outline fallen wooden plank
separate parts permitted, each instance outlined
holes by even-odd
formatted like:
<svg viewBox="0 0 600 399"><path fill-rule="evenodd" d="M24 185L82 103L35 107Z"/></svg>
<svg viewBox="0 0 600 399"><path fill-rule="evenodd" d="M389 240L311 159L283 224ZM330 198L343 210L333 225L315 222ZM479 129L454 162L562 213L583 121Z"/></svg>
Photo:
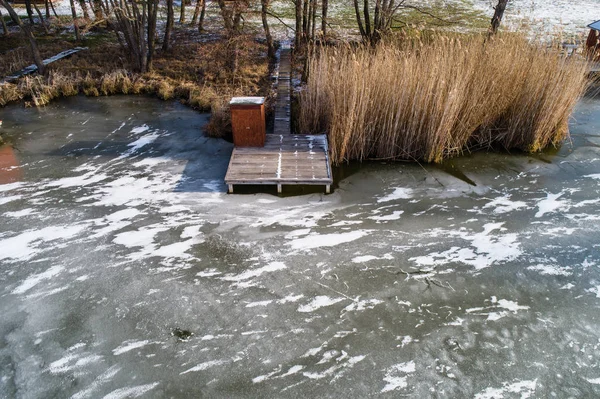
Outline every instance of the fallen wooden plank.
<svg viewBox="0 0 600 399"><path fill-rule="evenodd" d="M9 83L14 81L24 76L34 73L38 69L36 65L31 65L11 75L7 76L0 81L0 83ZM89 49L86 47L76 47L72 49L66 50L54 56L47 59L43 60L43 64L46 65L64 58L69 56L80 51Z"/></svg>

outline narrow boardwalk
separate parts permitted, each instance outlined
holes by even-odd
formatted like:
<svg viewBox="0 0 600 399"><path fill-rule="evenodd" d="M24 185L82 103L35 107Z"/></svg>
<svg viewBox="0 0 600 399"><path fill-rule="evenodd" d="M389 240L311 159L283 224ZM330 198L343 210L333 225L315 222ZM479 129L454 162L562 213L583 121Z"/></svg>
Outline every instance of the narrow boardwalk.
<svg viewBox="0 0 600 399"><path fill-rule="evenodd" d="M234 184L262 184L277 185L278 193L282 192L282 185L324 185L326 193L330 193L330 188L333 181L328 152L328 144L326 135L301 135L291 134L290 118L291 86L291 48L285 45L281 48L280 57L279 73L277 83L277 98L273 133L267 135L264 147L235 147L232 153L228 170L225 179L229 192L233 193Z"/></svg>
<svg viewBox="0 0 600 399"><path fill-rule="evenodd" d="M21 77L34 73L38 69L36 65L31 65L19 71L0 80L0 83L9 83L18 79ZM86 47L75 47L75 48L64 51L52 57L43 60L43 64L46 65L64 58L69 56L80 51L89 49Z"/></svg>

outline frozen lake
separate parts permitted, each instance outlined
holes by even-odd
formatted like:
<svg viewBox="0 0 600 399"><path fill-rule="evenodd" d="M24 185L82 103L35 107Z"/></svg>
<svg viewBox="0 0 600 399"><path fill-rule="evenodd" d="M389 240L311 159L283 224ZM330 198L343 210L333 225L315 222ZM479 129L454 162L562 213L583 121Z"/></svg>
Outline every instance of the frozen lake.
<svg viewBox="0 0 600 399"><path fill-rule="evenodd" d="M507 7L505 16L506 20L505 22L514 27L522 23L526 25L532 25L536 30L541 29L547 32L556 33L562 31L570 33L579 33L586 32L586 26L591 23L600 19L600 0L580 0L576 1L568 0L510 0ZM475 7L491 17L494 12L493 7L497 4L497 0L470 0Z"/></svg>
<svg viewBox="0 0 600 399"><path fill-rule="evenodd" d="M316 192L280 198L267 192L228 196L222 183L232 146L227 142L204 138L200 130L208 118L177 104L141 97L118 96L106 98L70 98L37 110L13 106L2 109L3 131L12 145L0 148L0 397L41 398L191 398L368 398L431 398L600 397L600 101L587 99L578 104L571 127L572 141L558 151L537 155L477 154L450 161L441 167L372 163L338 169L339 185L331 196Z"/></svg>

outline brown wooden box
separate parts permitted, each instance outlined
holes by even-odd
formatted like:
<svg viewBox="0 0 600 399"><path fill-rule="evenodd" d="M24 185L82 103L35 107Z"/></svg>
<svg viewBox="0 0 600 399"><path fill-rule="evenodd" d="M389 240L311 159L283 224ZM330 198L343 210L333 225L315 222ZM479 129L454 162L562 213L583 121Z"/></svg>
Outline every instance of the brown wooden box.
<svg viewBox="0 0 600 399"><path fill-rule="evenodd" d="M232 128L234 145L238 147L263 147L265 143L266 129L264 101L264 97L233 97L230 103Z"/></svg>

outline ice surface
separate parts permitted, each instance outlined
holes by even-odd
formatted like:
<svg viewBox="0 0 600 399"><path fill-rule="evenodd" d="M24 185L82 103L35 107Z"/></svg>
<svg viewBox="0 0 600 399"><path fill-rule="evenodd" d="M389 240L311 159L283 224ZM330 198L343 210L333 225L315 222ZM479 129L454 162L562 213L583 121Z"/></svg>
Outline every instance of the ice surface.
<svg viewBox="0 0 600 399"><path fill-rule="evenodd" d="M45 107L43 121L23 107L4 107L3 118L21 121L15 134L23 159L23 183L0 186L3 220L0 226L0 326L4 332L0 396L53 397L59 385L63 397L247 397L431 397L431 390L442 397L551 397L577 386L579 397L598 397L596 360L600 354L600 252L598 214L600 187L592 176L600 173L600 150L588 144L600 130L600 102L585 99L576 110L572 141L556 154L543 154L551 163L520 154L478 153L452 161L478 181L477 190L431 166L362 164L345 177L331 196L319 193L279 197L260 192L228 196L220 185L233 146L228 142L203 138L198 131L208 118L174 103L145 98L118 96L97 99L75 98ZM73 157L57 155L56 149L76 142L103 143L96 150ZM171 334L177 329L190 337L184 342ZM149 135L159 135L152 142L139 140Z"/></svg>

